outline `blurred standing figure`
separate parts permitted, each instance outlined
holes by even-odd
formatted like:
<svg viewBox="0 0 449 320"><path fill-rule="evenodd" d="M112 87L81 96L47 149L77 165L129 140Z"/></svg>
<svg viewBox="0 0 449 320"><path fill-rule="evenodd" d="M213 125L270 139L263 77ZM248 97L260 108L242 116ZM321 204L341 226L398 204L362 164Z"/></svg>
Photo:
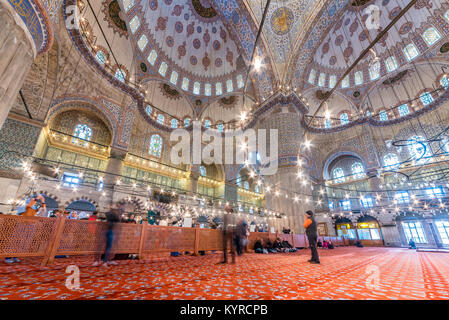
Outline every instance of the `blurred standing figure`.
<svg viewBox="0 0 449 320"><path fill-rule="evenodd" d="M248 226L246 222L242 219L241 219L236 227L234 234L234 238L237 254L239 256L243 253L243 249L246 248L248 232Z"/></svg>
<svg viewBox="0 0 449 320"><path fill-rule="evenodd" d="M112 255L112 248L114 240L114 232L115 226L120 220L121 213L119 207L113 204L110 209L110 211L106 213L107 228L106 235L106 245L104 253L103 262L103 266L112 265L117 265L117 262L111 261Z"/></svg>
<svg viewBox="0 0 449 320"><path fill-rule="evenodd" d="M235 254L233 236L235 226L234 219L233 209L228 205L226 205L225 210L226 212L223 217L223 226L222 230L223 236L223 259L222 264L227 263L228 242L230 242L231 246L230 250L231 248L232 263L235 263Z"/></svg>
<svg viewBox="0 0 449 320"><path fill-rule="evenodd" d="M316 264L320 264L317 248L317 225L315 220L313 216L313 212L309 210L310 211L306 211L306 219L304 223L304 227L306 230L306 234L308 238L309 244L311 251L312 257L308 262Z"/></svg>

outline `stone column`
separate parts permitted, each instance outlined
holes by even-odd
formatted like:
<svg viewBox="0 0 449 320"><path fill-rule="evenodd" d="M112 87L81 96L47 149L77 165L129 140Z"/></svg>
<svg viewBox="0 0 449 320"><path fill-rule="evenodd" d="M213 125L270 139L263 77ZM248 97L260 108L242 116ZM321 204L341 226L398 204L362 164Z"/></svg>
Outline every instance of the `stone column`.
<svg viewBox="0 0 449 320"><path fill-rule="evenodd" d="M8 3L2 1L0 4L0 128L2 127L14 103L33 62L36 55L36 51L34 44L30 35L24 24Z"/></svg>
<svg viewBox="0 0 449 320"><path fill-rule="evenodd" d="M123 168L123 162L125 158L127 153L126 151L114 148L111 148L110 156L108 162L106 169L106 174L103 180L105 185L105 186L109 187L114 186L116 182L120 177L116 175L121 175Z"/></svg>
<svg viewBox="0 0 449 320"><path fill-rule="evenodd" d="M303 226L305 210L313 210L313 201L312 197L298 194L298 202L294 201L294 192L311 195L312 193L310 181L305 186L301 182L302 180L297 178L298 166L297 167L298 156L298 152L301 146L301 139L303 131L300 120L300 114L285 106L279 106L277 110L259 124L258 128L263 129L267 129L267 135L269 135L269 129L278 129L278 169L276 174L264 177L270 185L276 186L275 189L266 194L266 203L267 209L286 214L287 218L279 219L269 219L269 227L273 226L278 232L282 232L282 228L285 227L296 233L304 233ZM308 177L309 172L304 158L302 170L304 177ZM279 190L279 196L275 195L275 190ZM267 137L267 141L271 142Z"/></svg>

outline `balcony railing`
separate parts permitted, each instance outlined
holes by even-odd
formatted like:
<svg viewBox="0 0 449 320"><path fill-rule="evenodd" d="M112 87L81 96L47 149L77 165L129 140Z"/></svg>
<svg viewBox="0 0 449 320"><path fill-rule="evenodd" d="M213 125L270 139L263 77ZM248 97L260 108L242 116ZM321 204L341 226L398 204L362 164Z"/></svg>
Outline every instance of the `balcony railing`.
<svg viewBox="0 0 449 320"><path fill-rule="evenodd" d="M106 145L87 140L81 139L72 135L59 131L51 129L48 129L47 136L49 140L50 145L70 150L72 151L86 153L93 156L108 157L110 152L110 147Z"/></svg>

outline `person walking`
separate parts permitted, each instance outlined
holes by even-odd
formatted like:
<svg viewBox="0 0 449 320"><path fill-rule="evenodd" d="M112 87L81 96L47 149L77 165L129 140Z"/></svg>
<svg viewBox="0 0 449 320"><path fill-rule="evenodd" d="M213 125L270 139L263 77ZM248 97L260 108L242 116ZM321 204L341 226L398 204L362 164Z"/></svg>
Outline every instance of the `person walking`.
<svg viewBox="0 0 449 320"><path fill-rule="evenodd" d="M313 212L309 210L310 211L306 211L306 219L304 223L304 227L306 231L306 234L308 239L312 257L311 258L311 259L307 261L314 264L320 264L317 248L317 225L315 220L313 216Z"/></svg>
<svg viewBox="0 0 449 320"><path fill-rule="evenodd" d="M235 226L234 222L235 218L233 212L233 210L228 204L225 208L226 213L224 214L223 219L222 235L223 243L223 261L219 262L219 264L227 264L228 243L230 242L231 248L230 246L231 251L232 263L235 264L235 255L234 232Z"/></svg>

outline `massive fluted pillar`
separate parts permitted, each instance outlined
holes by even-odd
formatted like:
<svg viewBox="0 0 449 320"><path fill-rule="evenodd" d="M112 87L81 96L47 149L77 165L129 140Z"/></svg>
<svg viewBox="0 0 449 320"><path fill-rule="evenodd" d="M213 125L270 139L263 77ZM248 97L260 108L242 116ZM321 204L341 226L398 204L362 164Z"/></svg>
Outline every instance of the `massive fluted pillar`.
<svg viewBox="0 0 449 320"><path fill-rule="evenodd" d="M7 117L9 112L12 107L25 78L28 73L36 55L36 50L32 39L26 27L9 4L4 1L0 1L0 128L2 127Z"/></svg>
<svg viewBox="0 0 449 320"><path fill-rule="evenodd" d="M260 122L258 128L263 129L267 129L267 134L270 129L278 129L278 169L275 175L264 176L270 184L276 187L266 194L266 205L268 210L272 210L286 215L286 218L278 219L269 219L269 226L274 227L276 231L281 232L283 227L285 227L296 233L303 233L304 212L313 209L313 202L311 198L305 195L311 195L311 185L309 181L306 185L302 183L303 179L297 179L298 168L297 164L298 160L298 151L301 145L301 141L303 130L300 119L300 115L294 109L287 106L279 106L276 113L275 112ZM308 177L308 170L305 159L303 162L302 170L304 177ZM297 193L298 201L294 201L295 195L292 191ZM279 190L278 196L274 191Z"/></svg>

